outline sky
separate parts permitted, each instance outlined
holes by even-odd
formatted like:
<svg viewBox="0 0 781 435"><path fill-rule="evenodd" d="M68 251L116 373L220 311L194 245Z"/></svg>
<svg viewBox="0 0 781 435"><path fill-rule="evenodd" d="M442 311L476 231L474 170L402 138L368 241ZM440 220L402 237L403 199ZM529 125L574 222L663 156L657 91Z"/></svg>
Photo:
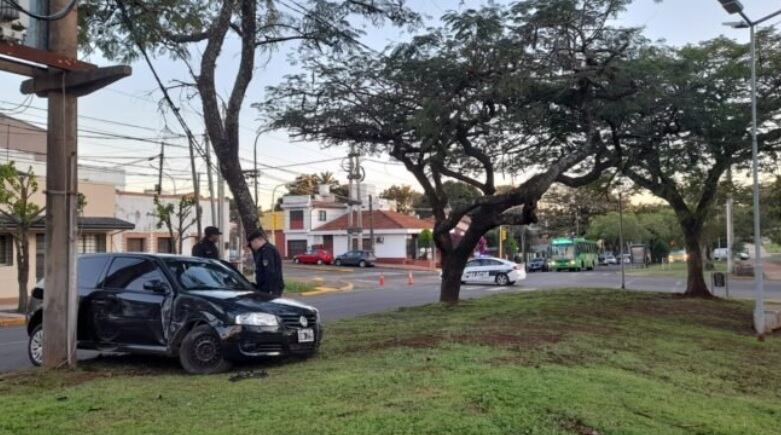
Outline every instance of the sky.
<svg viewBox="0 0 781 435"><path fill-rule="evenodd" d="M129 171L127 190L142 190L155 185L157 161L138 161L148 157L152 160L160 151L159 139L181 132L174 118L158 109L160 95L146 64L134 63L132 76L79 100L80 129L105 132L145 139L140 140L96 139L95 134L83 133L79 143L81 160L85 164L117 166ZM636 0L618 20L621 25L644 27L646 37L675 45L694 43L722 35L742 41L748 41L748 31L731 29L721 23L735 20L722 9L717 0ZM260 203L268 206L276 186L290 181L301 173L331 171L347 182L341 170L341 161L346 155L346 148L322 149L319 144L291 141L284 130L261 135L257 142L258 158L262 173L259 181ZM265 87L276 83L296 69L288 63L288 55L295 52L295 46L287 46L260 61L241 116L240 156L245 169L251 169L258 122L257 112L249 105L263 100ZM23 105L11 115L41 125L46 125L46 100L35 97L29 100L18 92L22 77L0 71L0 113L7 113L8 109ZM184 192L193 190L185 141L178 139L166 139L181 146L166 149L166 190ZM382 157L365 162L368 183L376 186L378 192L392 184L410 184L417 187L415 180L397 163ZM486 2L479 0L408 0L409 6L427 17L427 24L436 25L444 11L478 7ZM238 45L234 40L228 44L220 61L218 91L227 96L231 85ZM409 38L410 34L394 28L366 28L367 35L362 39L366 44L378 49L397 41ZM165 58L158 58L156 66L165 83L175 79L187 79L188 75L182 66ZM771 13L781 7L781 2L764 0L742 0L747 12L753 19ZM191 104L183 106L183 112L192 130L201 135L204 129L198 113L200 104L194 99ZM94 55L84 59L100 65L109 65L108 61ZM199 170L205 172L205 165L201 164ZM284 189L277 189L278 196Z"/></svg>

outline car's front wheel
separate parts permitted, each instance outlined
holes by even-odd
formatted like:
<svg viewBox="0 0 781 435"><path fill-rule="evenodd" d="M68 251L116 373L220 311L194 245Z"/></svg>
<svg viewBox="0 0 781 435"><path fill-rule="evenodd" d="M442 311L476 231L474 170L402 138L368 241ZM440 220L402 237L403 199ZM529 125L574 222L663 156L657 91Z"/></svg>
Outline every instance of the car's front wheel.
<svg viewBox="0 0 781 435"><path fill-rule="evenodd" d="M367 266L367 262L363 260L362 259L359 263L359 267L364 268Z"/></svg>
<svg viewBox="0 0 781 435"><path fill-rule="evenodd" d="M509 277L505 274L504 273L497 275L497 276L495 280L497 285L501 286L505 286L509 284L510 282Z"/></svg>
<svg viewBox="0 0 781 435"><path fill-rule="evenodd" d="M297 258L294 258L293 261L294 264L299 264L300 262L301 261Z"/></svg>
<svg viewBox="0 0 781 435"><path fill-rule="evenodd" d="M342 261L340 259L336 259L334 262L335 267L336 266L340 266L342 265Z"/></svg>
<svg viewBox="0 0 781 435"><path fill-rule="evenodd" d="M43 340L43 333L42 324L38 324L33 330L29 337L28 344L28 357L31 363L36 366L40 366L43 361L43 346L42 348Z"/></svg>
<svg viewBox="0 0 781 435"><path fill-rule="evenodd" d="M231 367L231 363L224 358L221 340L212 327L208 325L202 325L194 328L189 332L182 342L179 352L180 363L187 372L193 374L209 374L220 373L226 371Z"/></svg>
<svg viewBox="0 0 781 435"><path fill-rule="evenodd" d="M317 261L317 265L323 265L323 260L319 259Z"/></svg>

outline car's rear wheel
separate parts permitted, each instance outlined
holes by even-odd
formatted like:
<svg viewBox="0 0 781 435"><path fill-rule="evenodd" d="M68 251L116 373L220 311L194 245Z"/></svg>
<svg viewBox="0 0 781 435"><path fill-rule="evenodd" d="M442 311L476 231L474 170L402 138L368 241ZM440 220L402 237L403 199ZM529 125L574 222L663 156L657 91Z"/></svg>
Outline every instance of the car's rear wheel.
<svg viewBox="0 0 781 435"><path fill-rule="evenodd" d="M298 258L294 258L293 260L294 264L298 264L300 263L300 259Z"/></svg>
<svg viewBox="0 0 781 435"><path fill-rule="evenodd" d="M323 265L323 261L320 259L317 260L317 265Z"/></svg>
<svg viewBox="0 0 781 435"><path fill-rule="evenodd" d="M33 330L29 337L28 344L28 357L31 363L36 366L40 366L42 364L43 350L43 333L42 324L38 324Z"/></svg>
<svg viewBox="0 0 781 435"><path fill-rule="evenodd" d="M367 266L367 262L363 260L362 259L359 263L359 267L364 268Z"/></svg>
<svg viewBox="0 0 781 435"><path fill-rule="evenodd" d="M220 373L227 370L231 367L231 363L224 358L221 340L212 327L207 325L202 325L194 328L189 332L182 342L179 352L180 362L183 368L188 372L194 374L207 374Z"/></svg>
<svg viewBox="0 0 781 435"><path fill-rule="evenodd" d="M335 267L336 266L340 266L342 265L342 261L340 259L336 259L334 262Z"/></svg>
<svg viewBox="0 0 781 435"><path fill-rule="evenodd" d="M497 285L501 286L505 286L509 284L510 284L510 282L509 278L506 274L502 273L497 275L495 281Z"/></svg>

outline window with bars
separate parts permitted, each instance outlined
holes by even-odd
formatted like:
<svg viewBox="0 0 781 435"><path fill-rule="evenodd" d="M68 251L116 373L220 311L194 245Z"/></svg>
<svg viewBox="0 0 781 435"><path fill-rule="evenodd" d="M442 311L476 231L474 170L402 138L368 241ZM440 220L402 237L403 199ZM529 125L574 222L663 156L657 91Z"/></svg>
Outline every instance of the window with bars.
<svg viewBox="0 0 781 435"><path fill-rule="evenodd" d="M106 234L100 233L96 233L94 234L84 234L80 237L79 244L79 253L99 253L106 252L107 248L106 239Z"/></svg>
<svg viewBox="0 0 781 435"><path fill-rule="evenodd" d="M174 253L174 246L170 237L157 237L157 253Z"/></svg>
<svg viewBox="0 0 781 435"><path fill-rule="evenodd" d="M45 243L45 234L40 233L36 235L36 243L35 247L36 259L36 268L35 266L36 280L43 279L45 274L45 252L46 248Z"/></svg>
<svg viewBox="0 0 781 435"><path fill-rule="evenodd" d="M2 234L0 237L0 266L13 266L13 236L9 234Z"/></svg>
<svg viewBox="0 0 781 435"><path fill-rule="evenodd" d="M145 243L146 239L142 238L127 238L127 252L145 252Z"/></svg>

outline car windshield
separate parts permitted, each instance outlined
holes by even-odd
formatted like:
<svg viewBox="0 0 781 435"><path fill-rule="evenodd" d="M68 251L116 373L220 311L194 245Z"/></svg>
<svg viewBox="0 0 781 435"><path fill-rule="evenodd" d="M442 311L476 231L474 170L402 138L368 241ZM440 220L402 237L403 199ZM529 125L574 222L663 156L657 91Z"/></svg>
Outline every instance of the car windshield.
<svg viewBox="0 0 781 435"><path fill-rule="evenodd" d="M574 258L574 245L555 245L551 247L552 251L552 255L555 257L559 257Z"/></svg>
<svg viewBox="0 0 781 435"><path fill-rule="evenodd" d="M222 289L229 290L240 290L244 291L253 289L250 283L235 271L220 264L195 260L167 260L166 265L168 269L182 287L186 290Z"/></svg>

